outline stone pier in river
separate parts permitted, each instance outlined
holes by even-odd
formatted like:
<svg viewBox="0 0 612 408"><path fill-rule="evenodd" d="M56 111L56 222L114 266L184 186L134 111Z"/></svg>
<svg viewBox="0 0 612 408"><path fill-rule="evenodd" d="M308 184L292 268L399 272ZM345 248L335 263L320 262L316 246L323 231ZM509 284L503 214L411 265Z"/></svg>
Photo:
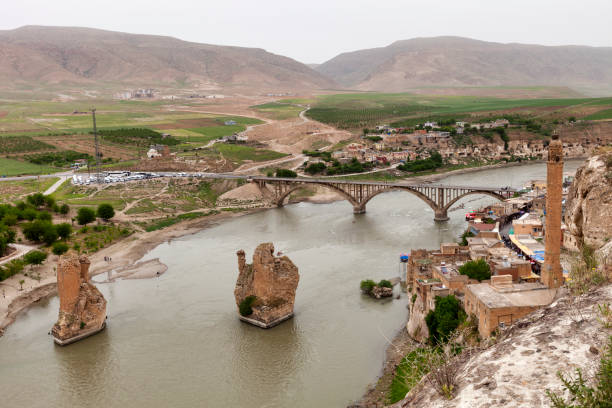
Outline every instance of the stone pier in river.
<svg viewBox="0 0 612 408"><path fill-rule="evenodd" d="M239 311L240 319L251 324L264 328L270 328L292 317L294 307L295 295L299 280L298 269L287 256L274 257L274 247L272 243L263 243L258 246L254 252L252 264L247 264L244 250L237 251L239 274L234 293Z"/></svg>
<svg viewBox="0 0 612 408"><path fill-rule="evenodd" d="M89 280L89 272L90 260L85 256L79 257L72 253L61 256L58 263L57 276L58 293L60 301L60 307L58 320L53 327L51 332L55 342L60 345L66 345L97 333L105 328L106 312L106 301L103 296Z"/></svg>

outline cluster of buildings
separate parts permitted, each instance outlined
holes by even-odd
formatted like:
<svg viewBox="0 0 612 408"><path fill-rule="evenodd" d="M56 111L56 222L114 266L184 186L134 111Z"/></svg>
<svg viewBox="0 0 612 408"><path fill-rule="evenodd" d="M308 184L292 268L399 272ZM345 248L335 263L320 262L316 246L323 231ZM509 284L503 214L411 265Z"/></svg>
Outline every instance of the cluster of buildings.
<svg viewBox="0 0 612 408"><path fill-rule="evenodd" d="M560 260L560 250L562 243L562 230L561 226L563 191L563 147L559 139L551 141L548 152L548 178L545 183L534 181L531 196L516 197L487 207L478 212L465 214L469 222L468 229L472 236L466 236L467 246L451 243L441 244L440 248L432 251L422 249L412 250L405 269L407 286L412 298L410 319L407 328L410 335L418 340L427 339L428 331L424 318L430 310L434 310L436 297L454 295L461 303L466 313L477 321L480 337L488 337L498 329L509 325L540 307L550 304L556 294L556 290L564 281ZM460 273L460 268L468 261L483 260L489 267L491 274L490 279L479 281ZM527 208L535 211L526 212Z"/></svg>
<svg viewBox="0 0 612 408"><path fill-rule="evenodd" d="M131 99L140 98L153 98L155 95L155 90L151 88L143 88L141 89L137 89L129 91L126 91L115 94L115 99L127 100Z"/></svg>

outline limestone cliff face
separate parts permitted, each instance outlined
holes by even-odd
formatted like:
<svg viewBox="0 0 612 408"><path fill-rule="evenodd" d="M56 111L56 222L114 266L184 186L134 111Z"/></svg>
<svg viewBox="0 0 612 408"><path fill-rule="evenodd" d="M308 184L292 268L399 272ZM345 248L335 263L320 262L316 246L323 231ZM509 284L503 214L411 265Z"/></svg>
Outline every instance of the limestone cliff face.
<svg viewBox="0 0 612 408"><path fill-rule="evenodd" d="M577 170L575 179L569 191L566 204L565 221L569 231L569 235L565 241L566 246L572 249L576 249L583 242L597 249L603 246L607 241L612 239L612 189L612 153L590 157L584 165Z"/></svg>
<svg viewBox="0 0 612 408"><path fill-rule="evenodd" d="M413 388L402 401L392 406L393 408L422 407L432 408L437 407L449 408L460 407L482 408L495 407L521 408L526 407L546 407L551 405L545 391L549 389L562 395L563 388L557 372L574 375L575 368L580 367L588 374L597 367L610 334L610 329L606 329L599 320L598 305L612 302L612 284L590 292L577 303L569 296L562 296L550 305L531 314L502 331L495 343L487 344L483 342L481 348L457 357L458 371L454 398L449 400L439 395L425 378Z"/></svg>
<svg viewBox="0 0 612 408"><path fill-rule="evenodd" d="M427 313L425 310L421 296L417 295L414 302L411 302L410 313L408 322L406 326L409 335L416 341L424 343L428 340L429 334L428 328L425 322L425 317Z"/></svg>
<svg viewBox="0 0 612 408"><path fill-rule="evenodd" d="M299 280L298 269L287 256L274 257L274 247L272 243L263 243L258 246L254 252L252 264L247 264L244 251L240 250L237 254L238 258L239 274L234 292L237 306L248 296L255 296L256 300L252 305L252 315L244 316L260 322L265 326L273 325L275 322L284 320L293 314L295 295Z"/></svg>
<svg viewBox="0 0 612 408"><path fill-rule="evenodd" d="M58 292L60 300L60 308L58 320L52 328L52 333L55 338L63 341L68 340L89 332L94 332L103 328L106 317L106 301L103 296L94 285L89 282L89 261L86 256L78 257L73 254L60 256L58 264L57 274Z"/></svg>

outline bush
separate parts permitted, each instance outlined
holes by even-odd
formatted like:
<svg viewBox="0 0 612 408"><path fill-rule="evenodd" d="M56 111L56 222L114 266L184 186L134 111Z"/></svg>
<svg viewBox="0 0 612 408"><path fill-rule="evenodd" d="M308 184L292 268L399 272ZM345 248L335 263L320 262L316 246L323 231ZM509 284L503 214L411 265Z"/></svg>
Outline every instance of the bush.
<svg viewBox="0 0 612 408"><path fill-rule="evenodd" d="M322 162L316 162L318 163L313 163L309 165L305 168L305 172L312 175L313 174L321 173L325 171L326 169L326 165Z"/></svg>
<svg viewBox="0 0 612 408"><path fill-rule="evenodd" d="M480 259L473 261L469 261L467 262L459 268L459 273L463 275L467 275L470 279L476 279L479 281L490 279L491 275L490 268L484 259Z"/></svg>
<svg viewBox="0 0 612 408"><path fill-rule="evenodd" d="M78 211L77 216L77 220L80 226L81 225L85 225L91 222L92 222L96 219L96 215L93 209L86 207L81 207Z"/></svg>
<svg viewBox="0 0 612 408"><path fill-rule="evenodd" d="M36 218L40 220L49 221L51 221L52 220L52 216L49 212L45 211L40 211L37 216Z"/></svg>
<svg viewBox="0 0 612 408"><path fill-rule="evenodd" d="M47 239L51 238L54 233L55 237L54 242L57 238L57 234L54 227L50 221L41 220L37 220L29 223L23 224L22 229L24 235L28 240L36 242L47 242Z"/></svg>
<svg viewBox="0 0 612 408"><path fill-rule="evenodd" d="M474 235L471 231L467 230L461 235L461 241L460 239L459 245L463 246L467 246L468 245L467 238L470 237L474 237Z"/></svg>
<svg viewBox="0 0 612 408"><path fill-rule="evenodd" d="M58 234L60 238L64 240L68 238L71 235L72 231L72 226L68 223L60 223L55 226L57 234Z"/></svg>
<svg viewBox="0 0 612 408"><path fill-rule="evenodd" d="M393 286L391 282L387 280L381 280L378 284L379 288L380 287L392 288Z"/></svg>
<svg viewBox="0 0 612 408"><path fill-rule="evenodd" d="M240 315L244 316L248 316L252 314L253 313L252 306L253 304L256 300L256 296L252 295L248 296L240 302L239 307L239 311Z"/></svg>
<svg viewBox="0 0 612 408"><path fill-rule="evenodd" d="M376 283L372 280L368 280L370 279L366 280L362 280L360 284L360 289L361 289L363 293L367 294L371 293L372 289L376 286Z"/></svg>
<svg viewBox="0 0 612 408"><path fill-rule="evenodd" d="M294 178L297 177L297 173L294 171L287 169L276 169L275 173L276 177Z"/></svg>
<svg viewBox="0 0 612 408"><path fill-rule="evenodd" d="M2 219L1 221L4 225L9 226L13 226L17 224L18 220L17 215L15 214L6 214Z"/></svg>
<svg viewBox="0 0 612 408"><path fill-rule="evenodd" d="M16 232L12 229L5 225L0 222L0 256L4 255L8 248L8 244L15 242Z"/></svg>
<svg viewBox="0 0 612 408"><path fill-rule="evenodd" d="M60 213L64 215L68 214L69 210L69 206L66 204L62 204L60 208Z"/></svg>
<svg viewBox="0 0 612 408"><path fill-rule="evenodd" d="M98 206L97 211L97 215L98 217L103 219L103 220L107 221L112 218L115 214L115 213L114 209L112 205L107 203L103 203Z"/></svg>
<svg viewBox="0 0 612 408"><path fill-rule="evenodd" d="M5 266L0 268L0 282L10 277L22 272L25 264L23 260L19 259L15 259L3 265Z"/></svg>
<svg viewBox="0 0 612 408"><path fill-rule="evenodd" d="M439 344L445 342L452 333L467 316L461 307L458 299L453 294L443 297L436 296L435 301L435 309L430 311L424 318L429 330L429 340L431 344Z"/></svg>
<svg viewBox="0 0 612 408"><path fill-rule="evenodd" d="M52 250L53 254L57 255L61 255L67 252L69 248L67 244L63 242L55 242L53 245Z"/></svg>
<svg viewBox="0 0 612 408"><path fill-rule="evenodd" d="M41 193L35 193L26 197L26 201L33 206L38 208L39 207L43 206L45 203L45 196Z"/></svg>
<svg viewBox="0 0 612 408"><path fill-rule="evenodd" d="M592 380L584 379L582 369L577 368L575 377L565 376L561 372L556 373L563 384L563 388L569 393L569 397L566 402L564 395L558 395L550 390L546 390L546 394L550 398L552 405L556 408L588 408L601 407L603 408L612 406L612 336L609 336L606 350L601 359L599 368Z"/></svg>
<svg viewBox="0 0 612 408"><path fill-rule="evenodd" d="M51 225L51 227L45 229L43 233L42 240L46 245L50 245L57 241L58 237L58 234L55 228L55 226Z"/></svg>
<svg viewBox="0 0 612 408"><path fill-rule="evenodd" d="M33 265L38 265L42 264L47 257L47 253L40 251L34 250L29 252L24 256L24 260L26 264Z"/></svg>

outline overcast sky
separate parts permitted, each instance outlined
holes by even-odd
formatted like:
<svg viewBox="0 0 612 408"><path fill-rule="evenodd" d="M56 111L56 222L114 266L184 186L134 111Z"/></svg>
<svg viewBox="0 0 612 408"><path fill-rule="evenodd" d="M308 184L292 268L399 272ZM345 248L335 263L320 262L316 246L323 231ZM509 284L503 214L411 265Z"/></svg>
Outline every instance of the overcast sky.
<svg viewBox="0 0 612 408"><path fill-rule="evenodd" d="M321 63L342 52L384 46L401 39L446 35L453 35L498 42L517 42L550 45L574 44L600 46L612 46L612 0L306 0L302 1L286 0L16 0L2 0L0 11L0 29L12 29L25 25L82 26L135 33L167 35L195 42L263 48L271 52L291 57L305 63Z"/></svg>

